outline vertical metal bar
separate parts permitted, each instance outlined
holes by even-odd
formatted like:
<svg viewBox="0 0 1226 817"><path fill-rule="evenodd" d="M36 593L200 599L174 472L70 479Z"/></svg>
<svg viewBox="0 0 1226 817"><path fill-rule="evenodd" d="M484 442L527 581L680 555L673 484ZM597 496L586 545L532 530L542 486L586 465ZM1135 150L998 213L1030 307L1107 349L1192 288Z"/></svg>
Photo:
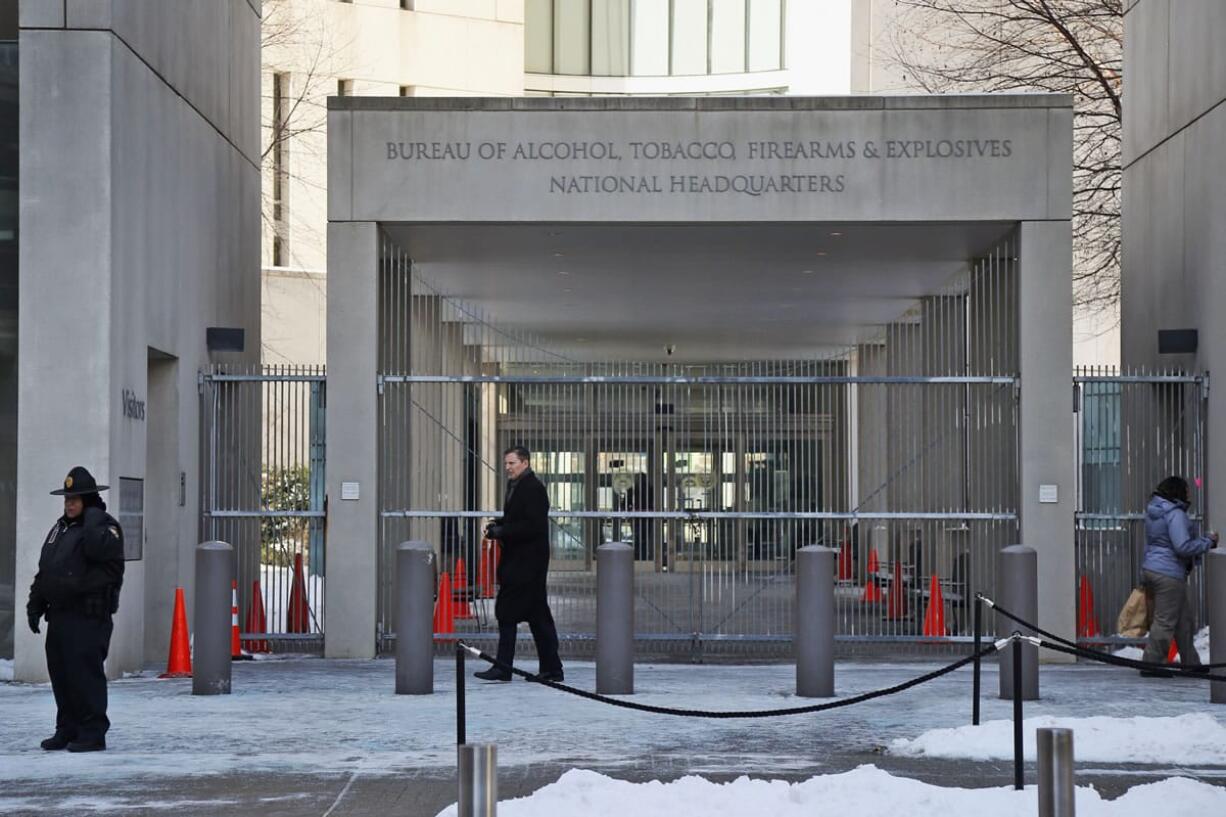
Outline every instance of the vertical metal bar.
<svg viewBox="0 0 1226 817"><path fill-rule="evenodd" d="M972 725L976 726L980 725L981 675L982 625L982 612L983 604L982 597L977 594L974 603L974 650L975 658L973 664L973 680Z"/></svg>
<svg viewBox="0 0 1226 817"><path fill-rule="evenodd" d="M465 672L465 663L466 651L463 646L457 643L455 650L456 682L456 715L457 745L463 746L466 742L466 710L465 687L466 683Z"/></svg>
<svg viewBox="0 0 1226 817"><path fill-rule="evenodd" d="M1015 631L1012 643L1013 705L1014 778L1014 788L1019 791L1024 789L1023 742L1022 664L1022 646L1020 633Z"/></svg>

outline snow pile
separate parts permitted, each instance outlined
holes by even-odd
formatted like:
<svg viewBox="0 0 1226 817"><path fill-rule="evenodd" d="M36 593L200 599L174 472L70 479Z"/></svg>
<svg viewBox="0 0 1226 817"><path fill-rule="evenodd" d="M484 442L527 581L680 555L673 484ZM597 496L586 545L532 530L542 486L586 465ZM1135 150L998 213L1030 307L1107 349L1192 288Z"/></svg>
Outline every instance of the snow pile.
<svg viewBox="0 0 1226 817"><path fill-rule="evenodd" d="M1140 717L1128 718L1094 717L1084 718L1048 716L1026 719L1023 724L1024 755L1029 761L1036 758L1036 729L1053 727L1074 729L1074 756L1077 762L1226 765L1226 727L1209 714L1199 713L1170 717ZM930 730L913 739L896 739L889 744L889 752L896 755L985 760L1011 759L1013 755L1013 728L1011 720L993 720L974 726Z"/></svg>
<svg viewBox="0 0 1226 817"><path fill-rule="evenodd" d="M691 775L672 782L629 783L586 770L569 770L557 781L524 798L499 802L499 817L554 817L558 815L583 815L587 817L675 817L679 814L699 814L709 817L803 817L842 814L886 814L913 817L1033 817L1037 812L1037 792L1033 786L1019 793L1009 788L947 788L893 776L869 764L842 774L818 776L796 784L743 777L722 785ZM1197 817L1226 813L1226 789L1180 777L1135 787L1115 801L1104 801L1092 788L1078 788L1075 808L1079 817L1147 817L1156 813L1168 817ZM440 812L439 817L456 817L458 809L454 805Z"/></svg>
<svg viewBox="0 0 1226 817"><path fill-rule="evenodd" d="M1201 663L1210 664L1209 637L1209 628L1204 626L1194 637L1194 645L1201 659ZM1116 656L1132 660L1142 660L1143 648L1135 647L1125 647L1111 653Z"/></svg>
<svg viewBox="0 0 1226 817"><path fill-rule="evenodd" d="M12 681L14 676L14 661L10 659L0 659L0 682Z"/></svg>
<svg viewBox="0 0 1226 817"><path fill-rule="evenodd" d="M288 607L293 583L293 568L265 564L261 564L261 592L264 602L268 633L286 632ZM322 616L322 605L324 597L324 576L311 575L304 564L303 575L309 612L309 626L311 632L317 633L321 631L319 622ZM240 623L245 623L246 610L240 614Z"/></svg>

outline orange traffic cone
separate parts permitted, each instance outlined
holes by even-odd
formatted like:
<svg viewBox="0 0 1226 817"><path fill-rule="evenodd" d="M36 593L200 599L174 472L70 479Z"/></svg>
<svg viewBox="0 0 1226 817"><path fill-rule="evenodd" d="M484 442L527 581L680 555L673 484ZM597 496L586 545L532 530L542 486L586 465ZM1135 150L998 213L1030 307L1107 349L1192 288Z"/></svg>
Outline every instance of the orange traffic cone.
<svg viewBox="0 0 1226 817"><path fill-rule="evenodd" d="M1167 663L1170 664L1176 663L1176 660L1179 656L1177 644L1173 638L1172 638L1168 652L1167 659Z"/></svg>
<svg viewBox="0 0 1226 817"><path fill-rule="evenodd" d="M449 573L443 572L440 578L433 620L434 634L449 634L454 632L454 614L452 600L452 585Z"/></svg>
<svg viewBox="0 0 1226 817"><path fill-rule="evenodd" d="M888 596L887 619L894 620L907 618L907 603L902 578L901 561L895 560L893 578Z"/></svg>
<svg viewBox="0 0 1226 817"><path fill-rule="evenodd" d="M1098 637L1100 633L1094 607L1094 598L1092 589L1087 577L1082 575L1079 586L1078 609L1078 637Z"/></svg>
<svg viewBox="0 0 1226 817"><path fill-rule="evenodd" d="M930 637L944 637L947 633L945 623L943 596L940 587L938 576L934 574L930 580L930 597L924 620L922 635Z"/></svg>
<svg viewBox="0 0 1226 817"><path fill-rule="evenodd" d="M861 603L879 603L883 601L884 597L877 580L877 575L879 571L879 564L876 550L870 550L869 553L866 582L864 592L861 599Z"/></svg>
<svg viewBox="0 0 1226 817"><path fill-rule="evenodd" d="M182 587L176 588L171 637L169 648L167 671L158 678L184 678L192 676L189 635L186 617L184 592Z"/></svg>
<svg viewBox="0 0 1226 817"><path fill-rule="evenodd" d="M850 542L843 540L838 557L838 581L851 581L853 577L852 554Z"/></svg>
<svg viewBox="0 0 1226 817"><path fill-rule="evenodd" d="M478 598L489 598L495 595L494 585L499 553L499 548L495 540L484 538L482 542L482 549L478 565L476 593Z"/></svg>
<svg viewBox="0 0 1226 817"><path fill-rule="evenodd" d="M286 631L290 633L306 633L310 632L309 619L309 612L305 582L303 574L302 553L297 553L295 557L291 591L287 611L287 618Z"/></svg>
<svg viewBox="0 0 1226 817"><path fill-rule="evenodd" d="M467 620L475 618L468 600L469 589L467 579L465 562L463 558L457 558L455 565L455 583L453 587L454 611L454 619L459 620Z"/></svg>
<svg viewBox="0 0 1226 817"><path fill-rule="evenodd" d="M253 583L251 600L245 622L245 631L250 634L263 634L267 631L265 610L259 581L257 578ZM264 640L246 640L245 645L247 651L264 653L269 652L268 642Z"/></svg>
<svg viewBox="0 0 1226 817"><path fill-rule="evenodd" d="M231 654L232 660L252 660L252 656L242 652L240 641L239 616L239 609L237 593L237 581L232 579L232 621Z"/></svg>

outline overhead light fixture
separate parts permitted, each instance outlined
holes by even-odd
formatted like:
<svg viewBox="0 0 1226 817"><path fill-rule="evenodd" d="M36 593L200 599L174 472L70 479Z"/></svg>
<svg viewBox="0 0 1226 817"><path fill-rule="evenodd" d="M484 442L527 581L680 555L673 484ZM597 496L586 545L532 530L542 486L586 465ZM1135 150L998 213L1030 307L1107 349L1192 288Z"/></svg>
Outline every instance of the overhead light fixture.
<svg viewBox="0 0 1226 817"><path fill-rule="evenodd" d="M570 272L565 270L559 270L556 274L566 276L570 275Z"/></svg>
<svg viewBox="0 0 1226 817"><path fill-rule="evenodd" d="M553 251L553 257L558 257L558 258L566 256L565 255L565 253L559 251L555 251L554 253Z"/></svg>
<svg viewBox="0 0 1226 817"><path fill-rule="evenodd" d="M817 251L816 254L819 257L824 257L828 254L827 253L826 251Z"/></svg>
<svg viewBox="0 0 1226 817"><path fill-rule="evenodd" d="M810 269L806 269L801 271L803 275L810 275L814 274L814 270Z"/></svg>
<svg viewBox="0 0 1226 817"><path fill-rule="evenodd" d="M839 231L833 231L828 234L833 237L838 237L843 235L843 233Z"/></svg>

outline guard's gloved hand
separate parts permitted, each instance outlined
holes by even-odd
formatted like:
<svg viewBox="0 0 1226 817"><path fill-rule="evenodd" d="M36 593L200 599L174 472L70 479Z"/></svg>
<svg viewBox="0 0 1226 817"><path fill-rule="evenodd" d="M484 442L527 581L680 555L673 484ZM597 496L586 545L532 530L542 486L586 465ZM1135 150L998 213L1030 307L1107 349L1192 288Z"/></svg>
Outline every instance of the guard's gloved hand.
<svg viewBox="0 0 1226 817"><path fill-rule="evenodd" d="M492 524L486 527L486 537L493 539L502 539L503 533L503 527L500 525Z"/></svg>
<svg viewBox="0 0 1226 817"><path fill-rule="evenodd" d="M31 632L35 634L40 634L40 624L41 614L28 613L28 622Z"/></svg>

